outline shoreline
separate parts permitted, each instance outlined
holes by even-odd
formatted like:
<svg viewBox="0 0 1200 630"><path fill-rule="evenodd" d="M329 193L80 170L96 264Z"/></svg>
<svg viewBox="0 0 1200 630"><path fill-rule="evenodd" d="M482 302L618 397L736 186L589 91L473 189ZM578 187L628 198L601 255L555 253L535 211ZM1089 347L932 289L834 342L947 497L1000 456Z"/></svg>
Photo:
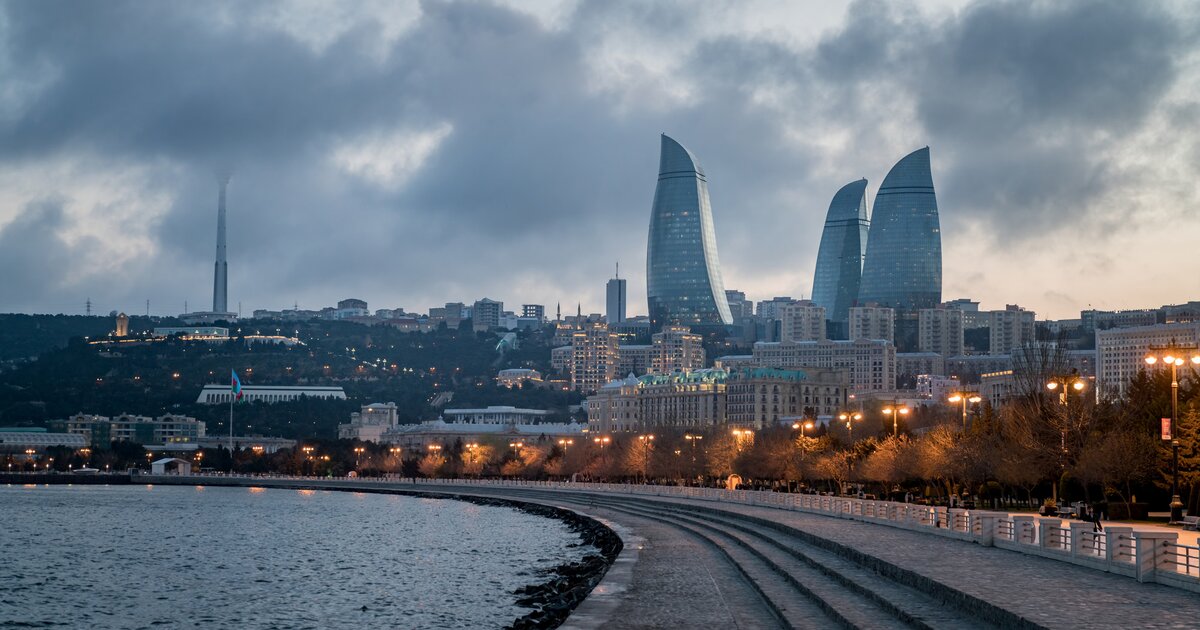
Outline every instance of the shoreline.
<svg viewBox="0 0 1200 630"><path fill-rule="evenodd" d="M594 518L561 507L513 499L447 492L359 486L346 484L347 480L313 481L242 478L138 475L143 480L127 474L86 475L40 474L0 474L0 485L155 485L230 487L256 487L285 490L313 490L408 496L418 498L454 500L485 506L505 507L536 516L559 520L580 537L580 545L593 548L578 560L556 566L541 576L545 579L525 585L512 592L518 606L532 609L529 613L512 621L504 628L515 630L557 628L567 621L570 615L590 594L611 568L624 547L623 541L613 529Z"/></svg>

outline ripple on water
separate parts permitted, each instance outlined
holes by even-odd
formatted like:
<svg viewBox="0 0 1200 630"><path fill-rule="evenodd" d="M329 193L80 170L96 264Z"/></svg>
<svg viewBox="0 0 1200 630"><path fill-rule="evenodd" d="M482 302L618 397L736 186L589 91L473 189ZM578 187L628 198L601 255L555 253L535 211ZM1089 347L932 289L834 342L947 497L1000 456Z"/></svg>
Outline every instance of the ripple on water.
<svg viewBox="0 0 1200 630"><path fill-rule="evenodd" d="M0 505L4 506L5 535L0 538L0 551L8 560L0 578L0 627L77 627L93 625L126 628L167 626L263 628L294 627L332 628L389 627L418 628L502 627L528 611L515 605L512 591L559 564L580 558L587 550L565 524L507 508L433 499L314 491L257 491L214 487L198 493L194 488L159 486L0 486Z"/></svg>

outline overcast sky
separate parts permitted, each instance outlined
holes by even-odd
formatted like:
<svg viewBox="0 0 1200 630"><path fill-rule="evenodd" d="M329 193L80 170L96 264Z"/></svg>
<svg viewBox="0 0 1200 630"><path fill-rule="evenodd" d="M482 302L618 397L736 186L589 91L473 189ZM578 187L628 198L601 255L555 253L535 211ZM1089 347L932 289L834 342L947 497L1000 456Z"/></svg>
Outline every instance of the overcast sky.
<svg viewBox="0 0 1200 630"><path fill-rule="evenodd" d="M645 244L662 131L689 147L707 170L725 286L757 299L808 295L827 202L842 184L866 176L870 201L891 164L917 147L930 146L943 236L944 298L971 297L994 309L1014 302L1052 318L1077 317L1079 309L1151 307L1200 298L1200 13L1195 4L1148 2L811 2L421 2L76 2L0 1L0 312L82 312L89 296L97 309L168 314L211 307L218 171L234 169L229 191L229 301L243 309L319 308L346 297L364 298L372 307L423 311L447 301L492 299L602 312L605 283L619 260L633 313L645 313Z"/></svg>

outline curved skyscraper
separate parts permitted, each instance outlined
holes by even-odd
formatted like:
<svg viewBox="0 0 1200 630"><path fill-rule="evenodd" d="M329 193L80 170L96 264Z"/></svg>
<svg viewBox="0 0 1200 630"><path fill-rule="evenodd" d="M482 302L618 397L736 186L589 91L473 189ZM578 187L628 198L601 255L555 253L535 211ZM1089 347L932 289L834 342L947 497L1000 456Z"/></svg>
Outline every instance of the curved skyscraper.
<svg viewBox="0 0 1200 630"><path fill-rule="evenodd" d="M829 206L817 256L812 293L812 301L826 310L827 318L836 322L848 321L848 309L855 304L858 298L863 261L867 248L869 224L866 202L866 178L847 184L837 191Z"/></svg>
<svg viewBox="0 0 1200 630"><path fill-rule="evenodd" d="M667 324L702 325L730 325L732 321L721 276L706 178L703 170L692 154L676 141L664 134L661 138L660 169L652 210L647 251L647 290L649 313L652 328L656 330Z"/></svg>
<svg viewBox="0 0 1200 630"><path fill-rule="evenodd" d="M925 147L910 154L899 161L885 177L875 199L870 221L869 235L858 300L861 305L873 302L900 310L913 310L936 307L941 301L942 268L939 217L931 173L929 148Z"/></svg>

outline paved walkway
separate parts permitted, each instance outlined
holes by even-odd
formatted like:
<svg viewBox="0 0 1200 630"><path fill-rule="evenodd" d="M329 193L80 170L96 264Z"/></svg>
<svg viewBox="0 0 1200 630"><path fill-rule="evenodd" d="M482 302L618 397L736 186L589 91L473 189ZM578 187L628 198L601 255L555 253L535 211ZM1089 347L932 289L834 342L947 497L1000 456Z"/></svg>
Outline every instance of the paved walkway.
<svg viewBox="0 0 1200 630"><path fill-rule="evenodd" d="M914 531L813 514L730 503L654 497L663 501L694 504L768 519L850 547L958 589L1051 628L1200 628L1200 596L1159 584L1144 584L1130 578L1048 559Z"/></svg>

